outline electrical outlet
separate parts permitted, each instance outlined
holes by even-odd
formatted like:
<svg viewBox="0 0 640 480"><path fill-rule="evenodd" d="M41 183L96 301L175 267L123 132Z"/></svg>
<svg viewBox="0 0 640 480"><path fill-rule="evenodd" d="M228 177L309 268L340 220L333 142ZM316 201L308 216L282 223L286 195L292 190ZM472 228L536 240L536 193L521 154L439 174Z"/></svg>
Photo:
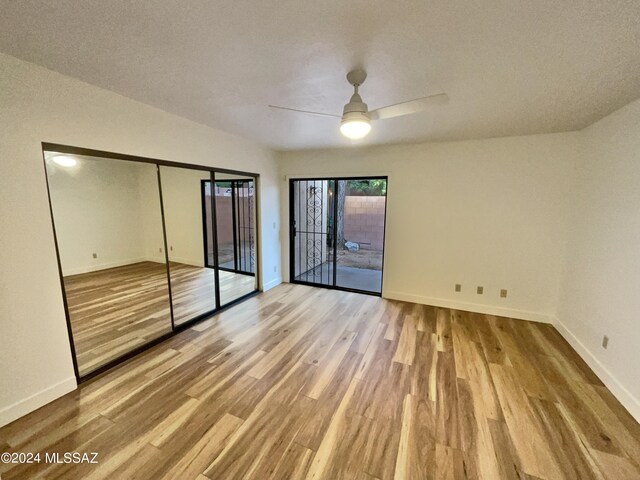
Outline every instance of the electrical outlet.
<svg viewBox="0 0 640 480"><path fill-rule="evenodd" d="M507 290L505 289L501 289L500 292L500 297L502 298L506 298L507 296Z"/></svg>
<svg viewBox="0 0 640 480"><path fill-rule="evenodd" d="M609 339L607 335L603 336L602 345L603 348L606 349L607 349L609 341Z"/></svg>
<svg viewBox="0 0 640 480"><path fill-rule="evenodd" d="M274 273L277 272L277 266L274 265L273 269Z"/></svg>
<svg viewBox="0 0 640 480"><path fill-rule="evenodd" d="M477 294L483 294L483 286L478 286L477 289Z"/></svg>
<svg viewBox="0 0 640 480"><path fill-rule="evenodd" d="M97 259L97 253L93 253L92 255L93 259Z"/></svg>
<svg viewBox="0 0 640 480"><path fill-rule="evenodd" d="M455 284L455 292L461 292L461 284Z"/></svg>
<svg viewBox="0 0 640 480"><path fill-rule="evenodd" d="M161 253L162 253L162 249L160 246L159 251Z"/></svg>
<svg viewBox="0 0 640 480"><path fill-rule="evenodd" d="M173 246L170 246L170 251L173 251Z"/></svg>

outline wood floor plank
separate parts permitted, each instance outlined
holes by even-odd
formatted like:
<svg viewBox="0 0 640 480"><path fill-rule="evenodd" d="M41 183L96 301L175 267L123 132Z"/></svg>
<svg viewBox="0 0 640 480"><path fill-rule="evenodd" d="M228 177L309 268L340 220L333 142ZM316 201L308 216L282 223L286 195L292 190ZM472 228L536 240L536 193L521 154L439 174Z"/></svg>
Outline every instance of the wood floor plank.
<svg viewBox="0 0 640 480"><path fill-rule="evenodd" d="M206 468L220 453L223 450L232 434L242 425L243 420L226 413L215 425L211 427L193 447L188 452L184 452L180 459L173 467L163 474L162 478L169 480L180 478L195 478L198 474L203 474Z"/></svg>
<svg viewBox="0 0 640 480"><path fill-rule="evenodd" d="M370 423L371 427L367 435L367 439L363 448L364 454L358 463L359 471L375 478L384 479L391 479L394 477L401 438L401 433L397 426L399 419L381 418ZM370 438L377 438L376 442L371 442Z"/></svg>
<svg viewBox="0 0 640 480"><path fill-rule="evenodd" d="M394 476L395 480L421 479L434 478L436 467L435 457L436 453L436 442L432 434L435 419L433 402L423 400L410 394L406 394L404 402L400 442L396 462Z"/></svg>
<svg viewBox="0 0 640 480"><path fill-rule="evenodd" d="M640 440L634 437L631 432L627 427L615 414L598 393L595 386L581 382L577 382L572 385L579 393L584 402L598 419L609 437L613 439L614 443L620 447L631 461L638 467L640 467Z"/></svg>
<svg viewBox="0 0 640 480"><path fill-rule="evenodd" d="M332 478L327 474L327 470L331 467L330 462L336 456L344 429L344 425L347 420L347 407L351 401L357 386L358 380L354 378L351 381L336 409L335 412L318 448L306 476L306 480L319 480L323 478Z"/></svg>
<svg viewBox="0 0 640 480"><path fill-rule="evenodd" d="M510 365L505 350L500 341L495 331L495 317L487 315L477 315L475 318L476 322L474 326L478 334L479 341L483 348L484 354L487 359L488 363L493 363L501 365Z"/></svg>
<svg viewBox="0 0 640 480"><path fill-rule="evenodd" d="M469 475L477 478L486 479L499 478L500 470L488 422L489 419L484 409L482 394L475 380L457 379L458 393L458 412L462 438L461 443Z"/></svg>
<svg viewBox="0 0 640 480"><path fill-rule="evenodd" d="M383 323L378 323L371 340L368 345L364 353L364 357L356 374L356 378L361 379L365 376L367 371L370 367L376 357L377 348L383 343L381 341L384 337L385 333L387 329L387 325Z"/></svg>
<svg viewBox="0 0 640 480"><path fill-rule="evenodd" d="M503 419L502 411L495 388L488 363L481 346L475 342L471 342L468 352L468 357L469 361L466 366L468 378L470 379L470 386L472 389L474 400L478 401L484 415L488 418L499 420Z"/></svg>
<svg viewBox="0 0 640 480"><path fill-rule="evenodd" d="M95 479L125 478L130 479L341 479L372 480L441 478L485 480L640 479L640 426L551 326L297 285L281 285L186 330L10 425L0 428L1 452L66 451L99 452L99 464L0 464L2 480L30 478ZM135 285L116 285L118 299L143 292L145 280L138 275ZM118 325L118 315L110 315L105 325ZM85 285L84 300L90 298L92 285ZM130 333L124 325L122 339Z"/></svg>
<svg viewBox="0 0 640 480"><path fill-rule="evenodd" d="M518 480L522 478L523 474L521 466L507 426L505 422L491 419L487 419L488 424L494 451L496 455L496 459L499 470L499 474L497 478L508 480Z"/></svg>
<svg viewBox="0 0 640 480"><path fill-rule="evenodd" d="M451 329L451 313L448 309L438 308L436 311L437 343L439 351L444 352L452 351L453 347Z"/></svg>
<svg viewBox="0 0 640 480"><path fill-rule="evenodd" d="M439 443L457 449L461 447L461 430L459 425L457 384L456 377L454 356L452 352L439 351L437 359L437 384L436 413L437 417L436 422L436 438Z"/></svg>
<svg viewBox="0 0 640 480"><path fill-rule="evenodd" d="M565 361L569 362L577 368L583 377L584 381L597 385L602 385L602 383L595 373L590 369L586 363L552 325L537 323L532 323L531 328L536 328L546 340L545 351Z"/></svg>
<svg viewBox="0 0 640 480"><path fill-rule="evenodd" d="M404 314L402 322L402 327L393 361L408 365L412 365L415 354L417 327L417 318L409 314Z"/></svg>
<svg viewBox="0 0 640 480"><path fill-rule="evenodd" d="M463 456L461 451L446 445L436 444L436 474L435 478L439 480L462 480L470 478L466 471Z"/></svg>
<svg viewBox="0 0 640 480"><path fill-rule="evenodd" d="M314 376L311 380L305 387L303 391L305 395L313 399L318 399L324 390L331 381L344 357L349 350L351 345L358 333L352 332L345 332L336 342L329 351L325 361L321 364L317 365Z"/></svg>
<svg viewBox="0 0 640 480"><path fill-rule="evenodd" d="M572 430L571 425L566 422L555 403L537 399L531 399L534 415L541 427L543 436L551 446L551 451L555 456L557 464L562 471L564 478L578 478L586 480L600 478L587 449L581 442L577 433Z"/></svg>
<svg viewBox="0 0 640 480"><path fill-rule="evenodd" d="M282 440L293 439L302 425L302 419L308 412L296 407L301 404L295 401L302 387L309 381L315 367L302 363L298 364L268 392L238 430L230 437L229 442L205 471L204 475L210 478L263 478L270 462L277 461L290 443ZM245 453L251 450L251 456ZM245 452L239 456L237 452Z"/></svg>
<svg viewBox="0 0 640 480"><path fill-rule="evenodd" d="M598 393L605 403L618 418L618 419L625 427L635 440L640 439L640 424L633 417L604 385L599 386L594 384L593 389Z"/></svg>
<svg viewBox="0 0 640 480"><path fill-rule="evenodd" d="M273 474L268 478L275 480L280 480L301 479L305 477L311 464L315 452L294 442L292 442L283 456Z"/></svg>
<svg viewBox="0 0 640 480"><path fill-rule="evenodd" d="M411 390L412 395L416 396L425 400L429 400L435 404L437 397L437 361L438 355L436 334L424 331L419 331L416 335L416 352L414 365L412 369Z"/></svg>
<svg viewBox="0 0 640 480"><path fill-rule="evenodd" d="M357 378L354 373L358 367L362 360L362 355L350 351L346 354L337 371L332 381L315 402L304 424L295 436L294 441L299 444L315 451L318 450L323 439L341 402L342 402L353 379Z"/></svg>
<svg viewBox="0 0 640 480"><path fill-rule="evenodd" d="M577 382L569 386L555 385L554 388L559 401L576 426L576 428L591 448L592 448L619 456L623 454L621 448L616 443L609 433L607 428L594 412L589 408L587 398L586 400L577 388L580 387L580 382Z"/></svg>
<svg viewBox="0 0 640 480"><path fill-rule="evenodd" d="M640 478L640 469L633 465L628 459L596 450L591 448L590 452L605 479L626 480L636 480Z"/></svg>
<svg viewBox="0 0 640 480"><path fill-rule="evenodd" d="M538 425L531 411L530 401L519 383L515 369L492 364L490 367L504 416L507 425L521 465L524 472L542 478L563 478L560 470L547 442L542 435Z"/></svg>

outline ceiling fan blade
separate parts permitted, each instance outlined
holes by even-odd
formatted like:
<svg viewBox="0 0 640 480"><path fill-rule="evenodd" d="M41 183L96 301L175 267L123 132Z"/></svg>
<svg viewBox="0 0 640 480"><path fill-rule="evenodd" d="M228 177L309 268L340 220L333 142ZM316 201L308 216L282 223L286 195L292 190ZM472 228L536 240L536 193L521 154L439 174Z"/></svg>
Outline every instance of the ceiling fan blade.
<svg viewBox="0 0 640 480"><path fill-rule="evenodd" d="M272 105L269 105L269 108L300 113L318 116L328 117L335 118L341 118L341 116L337 115L329 114L325 113L315 112L284 107Z"/></svg>
<svg viewBox="0 0 640 480"><path fill-rule="evenodd" d="M442 105L448 103L449 98L446 93L442 93L413 100L379 108L369 112L371 120L392 118L417 113L425 110L429 107L435 105Z"/></svg>

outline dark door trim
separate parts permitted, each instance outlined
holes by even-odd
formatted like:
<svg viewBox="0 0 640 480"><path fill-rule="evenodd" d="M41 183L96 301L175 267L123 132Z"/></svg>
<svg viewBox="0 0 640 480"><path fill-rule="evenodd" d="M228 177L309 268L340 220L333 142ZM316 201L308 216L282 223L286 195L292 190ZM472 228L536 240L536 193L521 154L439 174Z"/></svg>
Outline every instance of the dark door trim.
<svg viewBox="0 0 640 480"><path fill-rule="evenodd" d="M132 155L73 146L59 144L46 142L41 143L43 150L47 151L104 158L145 163L150 163L162 166L184 168L236 175L258 178L261 174L196 164L185 163Z"/></svg>

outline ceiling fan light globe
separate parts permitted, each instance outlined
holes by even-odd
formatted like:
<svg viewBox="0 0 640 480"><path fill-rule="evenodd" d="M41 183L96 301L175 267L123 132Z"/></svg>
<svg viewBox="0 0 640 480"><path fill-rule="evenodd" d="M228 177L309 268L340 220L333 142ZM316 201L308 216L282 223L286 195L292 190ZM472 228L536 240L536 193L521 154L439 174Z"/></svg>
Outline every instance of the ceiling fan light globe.
<svg viewBox="0 0 640 480"><path fill-rule="evenodd" d="M360 121L347 121L349 122L342 123L340 129L342 134L346 137L350 139L355 140L363 138L370 132L371 128L370 124L366 122Z"/></svg>
<svg viewBox="0 0 640 480"><path fill-rule="evenodd" d="M363 138L370 132L371 128L370 120L366 114L358 112L353 112L344 115L341 122L340 131L346 137L350 139L355 140Z"/></svg>

